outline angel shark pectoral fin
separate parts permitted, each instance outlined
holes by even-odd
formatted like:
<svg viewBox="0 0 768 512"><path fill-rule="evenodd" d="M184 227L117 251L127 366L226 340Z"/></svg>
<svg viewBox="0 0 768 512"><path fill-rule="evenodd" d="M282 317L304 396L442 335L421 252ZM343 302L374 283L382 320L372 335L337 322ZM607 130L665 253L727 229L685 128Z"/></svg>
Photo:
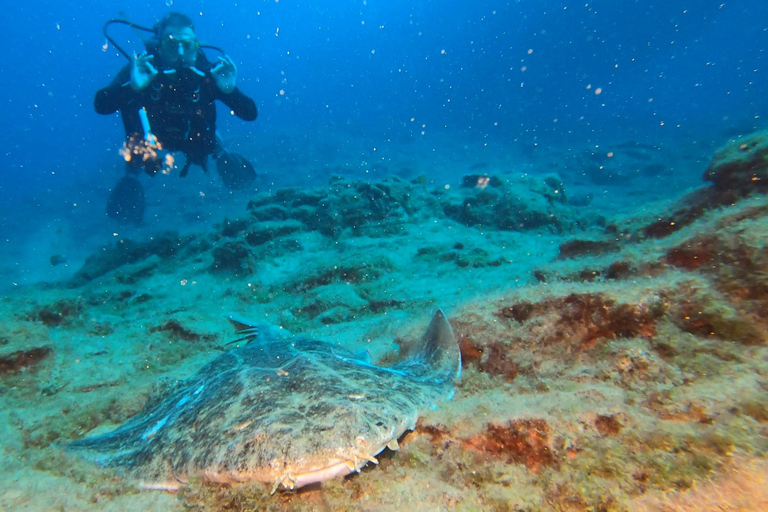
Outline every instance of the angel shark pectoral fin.
<svg viewBox="0 0 768 512"><path fill-rule="evenodd" d="M356 359L364 363L369 364L371 363L371 360L369 351L365 349L362 349L355 352L354 355Z"/></svg>
<svg viewBox="0 0 768 512"><path fill-rule="evenodd" d="M281 327L270 324L254 322L231 312L226 317L229 322L235 327L237 334L241 337L227 343L226 345L234 344L243 341L250 343L254 341L261 342L266 342L274 339L291 337L291 333Z"/></svg>

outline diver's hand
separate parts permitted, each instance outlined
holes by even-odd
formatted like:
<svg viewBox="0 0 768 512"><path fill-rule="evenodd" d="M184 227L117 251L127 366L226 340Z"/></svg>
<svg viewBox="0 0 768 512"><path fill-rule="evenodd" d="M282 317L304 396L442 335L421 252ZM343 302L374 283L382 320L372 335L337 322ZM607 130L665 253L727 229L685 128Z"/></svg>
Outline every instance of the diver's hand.
<svg viewBox="0 0 768 512"><path fill-rule="evenodd" d="M234 63L230 57L225 55L224 57L218 57L219 62L211 71L217 86L223 93L230 94L236 88L237 69Z"/></svg>
<svg viewBox="0 0 768 512"><path fill-rule="evenodd" d="M152 63L154 56L144 53L140 55L134 55L133 64L131 71L131 77L130 84L133 89L137 91L140 91L147 87L158 74L157 70Z"/></svg>

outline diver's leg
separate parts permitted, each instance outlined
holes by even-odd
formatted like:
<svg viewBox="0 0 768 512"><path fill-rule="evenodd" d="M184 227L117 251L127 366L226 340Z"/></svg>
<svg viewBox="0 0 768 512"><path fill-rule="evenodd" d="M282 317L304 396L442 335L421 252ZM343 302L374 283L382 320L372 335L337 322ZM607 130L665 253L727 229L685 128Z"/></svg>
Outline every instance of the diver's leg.
<svg viewBox="0 0 768 512"><path fill-rule="evenodd" d="M248 188L256 178L256 173L253 167L246 158L239 154L226 151L223 146L221 138L216 131L216 143L214 151L214 156L218 173L222 181L228 189L233 190Z"/></svg>
<svg viewBox="0 0 768 512"><path fill-rule="evenodd" d="M126 173L111 190L107 203L106 212L107 216L122 221L134 224L139 224L142 222L145 208L145 199L143 187L139 181L139 176L141 168L126 162Z"/></svg>
<svg viewBox="0 0 768 512"><path fill-rule="evenodd" d="M218 160L226 151L223 145L223 141L217 129L215 133L215 140L214 149L212 155L214 159Z"/></svg>

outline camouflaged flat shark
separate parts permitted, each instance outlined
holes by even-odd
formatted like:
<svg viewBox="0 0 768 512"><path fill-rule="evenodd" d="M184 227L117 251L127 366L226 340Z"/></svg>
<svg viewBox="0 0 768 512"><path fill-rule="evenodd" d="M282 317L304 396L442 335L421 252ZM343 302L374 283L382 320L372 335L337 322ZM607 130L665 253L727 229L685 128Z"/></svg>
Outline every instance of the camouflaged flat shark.
<svg viewBox="0 0 768 512"><path fill-rule="evenodd" d="M112 432L72 442L69 446L103 465L117 468L139 481L142 488L174 491L187 484L190 477L200 477L203 481L232 484L257 481L291 489L357 472L385 448L397 449L399 436L414 428L421 411L451 397L461 369L460 350L449 324L442 311L437 311L414 354L391 367L376 366L360 356L326 342L300 338L281 339L267 326L257 326L233 319L245 344L221 355Z"/></svg>

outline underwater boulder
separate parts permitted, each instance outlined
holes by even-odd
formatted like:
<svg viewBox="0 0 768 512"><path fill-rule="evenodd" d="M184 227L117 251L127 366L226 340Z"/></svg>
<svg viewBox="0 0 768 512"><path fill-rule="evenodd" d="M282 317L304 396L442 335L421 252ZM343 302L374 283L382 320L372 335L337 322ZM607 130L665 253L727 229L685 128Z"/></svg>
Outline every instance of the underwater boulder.
<svg viewBox="0 0 768 512"><path fill-rule="evenodd" d="M717 191L728 196L744 197L755 191L765 192L768 188L768 131L761 131L743 138L733 140L718 150L704 173L703 180L712 182Z"/></svg>
<svg viewBox="0 0 768 512"><path fill-rule="evenodd" d="M104 247L87 258L83 265L72 278L70 285L79 286L104 275L124 265L135 263L157 255L163 261L176 255L193 240L196 236L180 236L174 232L168 232L153 237L147 241L139 242L128 239L120 239L112 245Z"/></svg>
<svg viewBox="0 0 768 512"><path fill-rule="evenodd" d="M304 226L301 222L294 220L287 220L283 221L262 222L257 225L245 235L245 242L252 246L257 246L297 232L303 230Z"/></svg>
<svg viewBox="0 0 768 512"><path fill-rule="evenodd" d="M253 270L250 260L250 253L243 242L228 242L218 247L214 248L212 252L213 262L210 268L210 272L240 274L251 274Z"/></svg>

